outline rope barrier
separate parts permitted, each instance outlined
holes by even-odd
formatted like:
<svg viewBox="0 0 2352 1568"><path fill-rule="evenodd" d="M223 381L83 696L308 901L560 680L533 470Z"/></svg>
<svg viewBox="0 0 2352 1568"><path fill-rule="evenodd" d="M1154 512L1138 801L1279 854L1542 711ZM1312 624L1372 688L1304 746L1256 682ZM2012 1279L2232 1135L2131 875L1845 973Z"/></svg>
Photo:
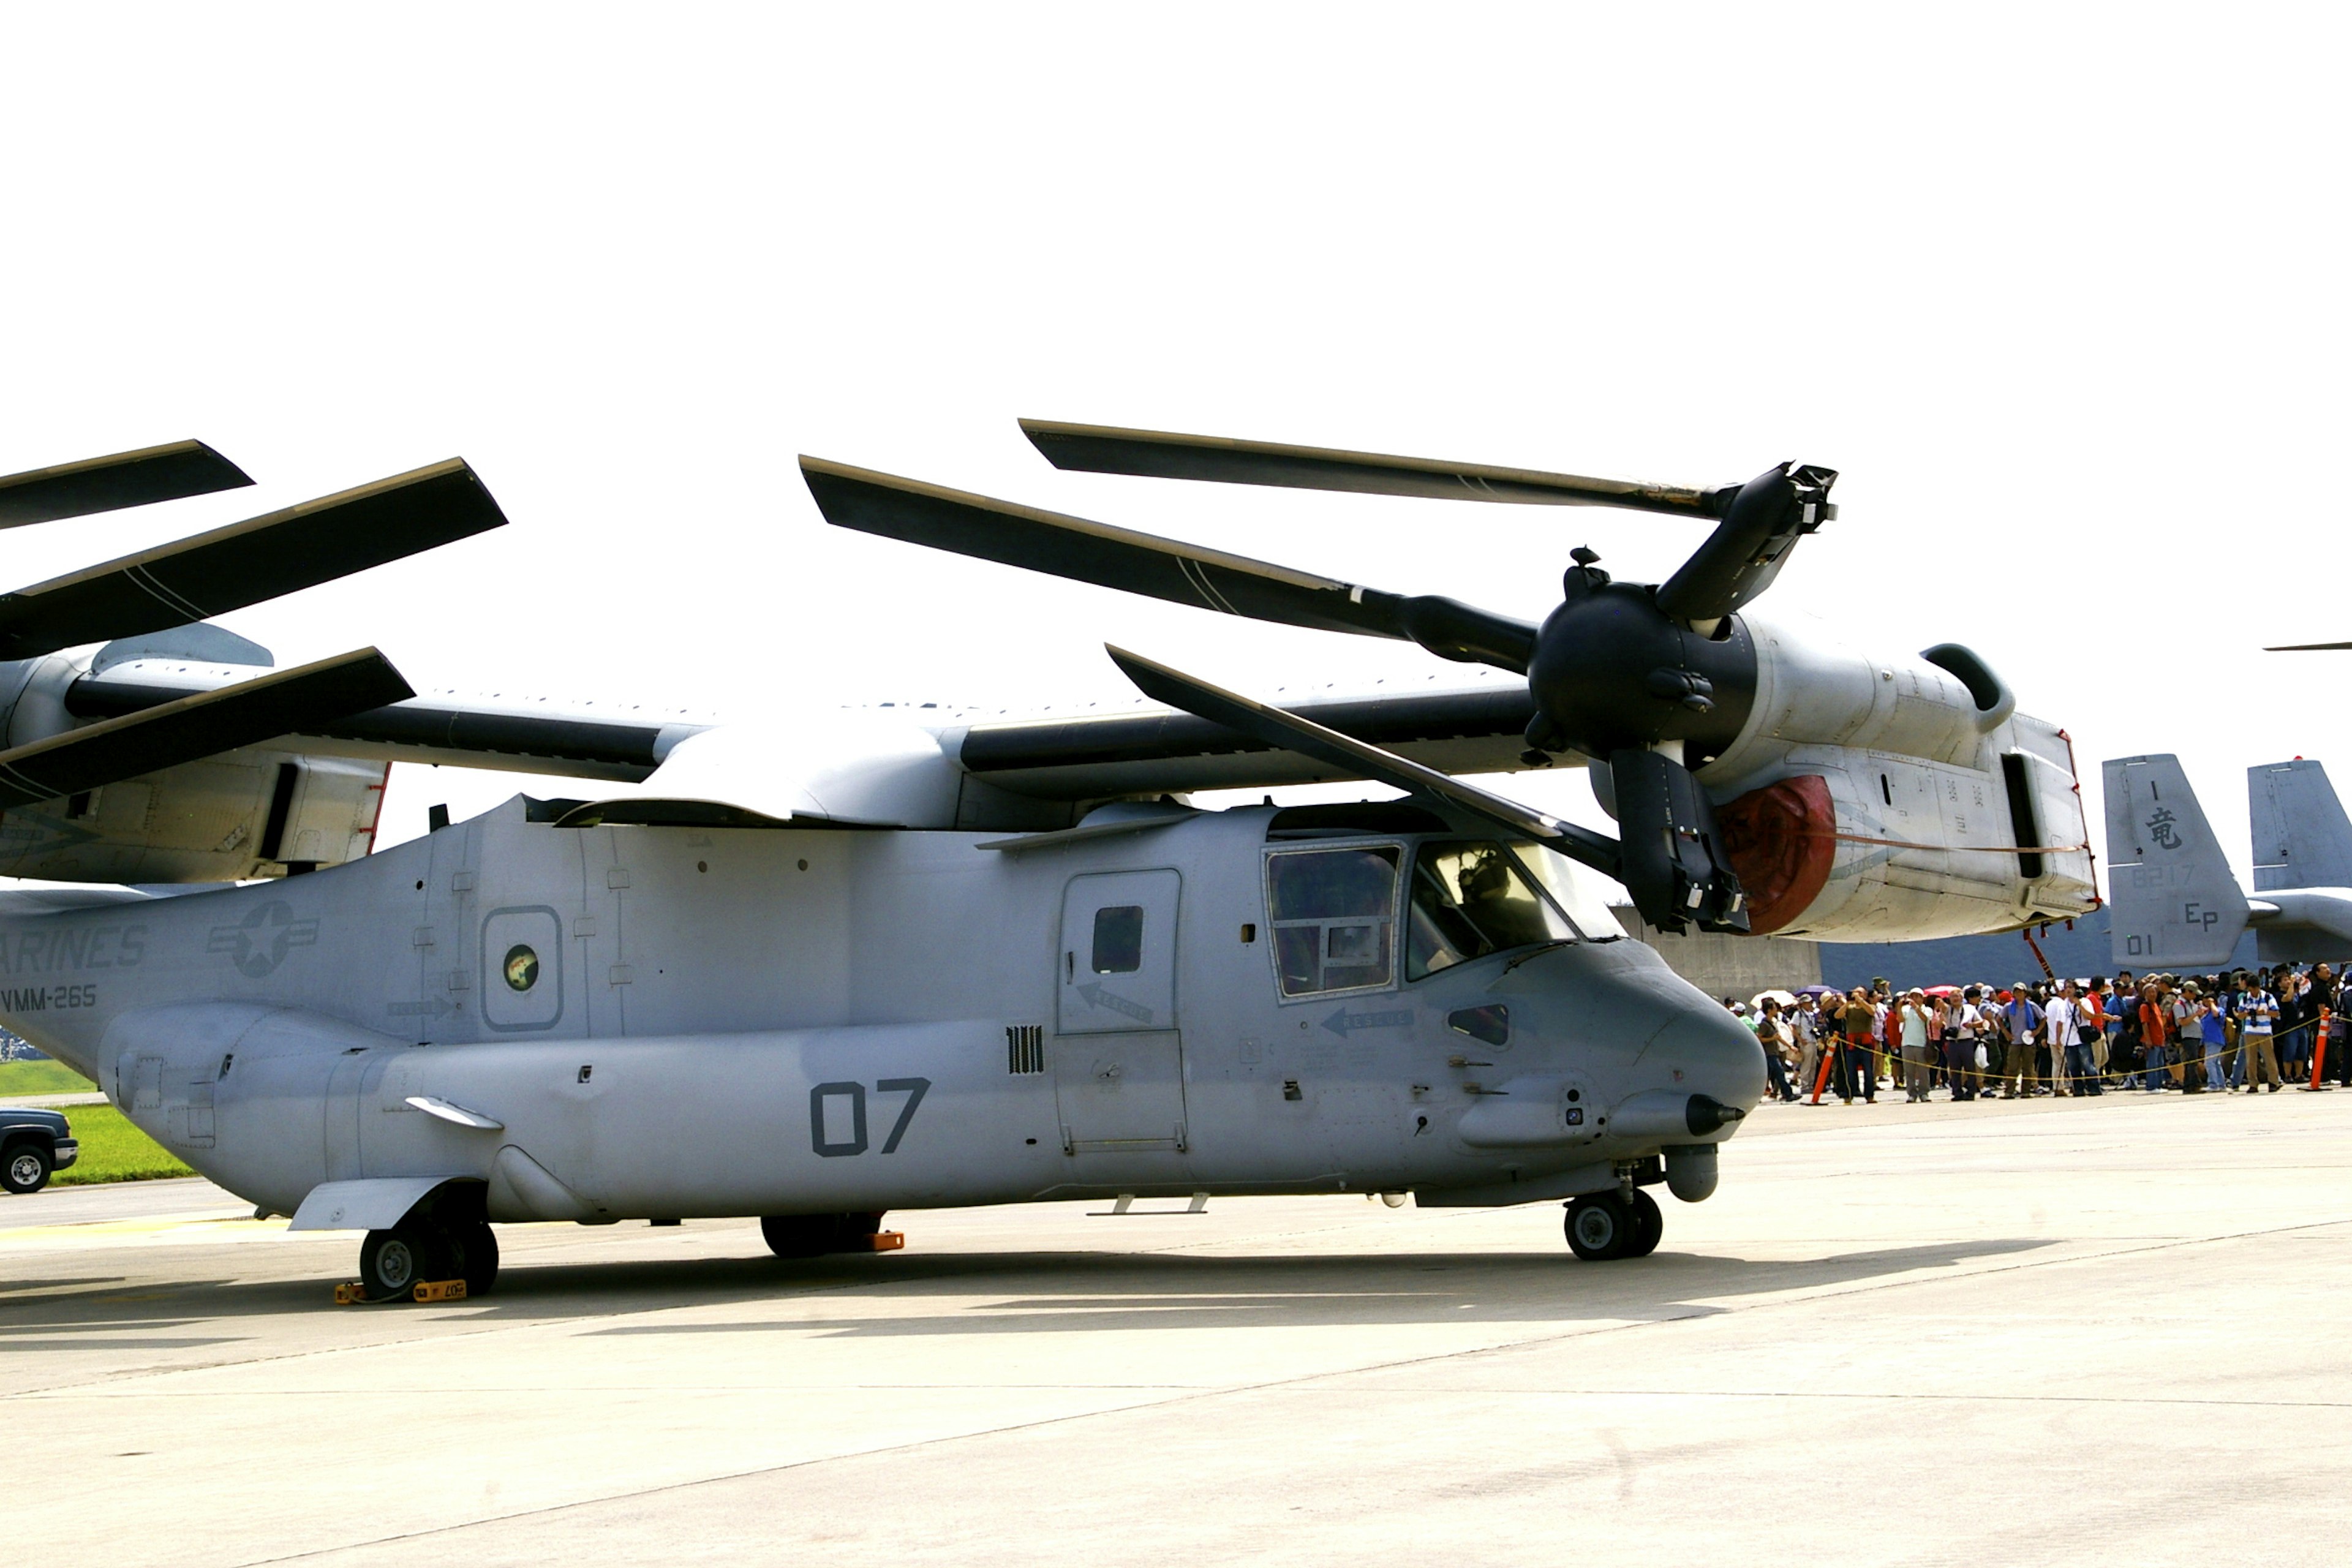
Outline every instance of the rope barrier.
<svg viewBox="0 0 2352 1568"><path fill-rule="evenodd" d="M2068 846L1981 846L1920 843L1811 829L1799 829L1791 836L1828 838L1842 842L1935 852L2004 854L2012 855L2059 855L2090 851L2092 846L2087 842Z"/></svg>

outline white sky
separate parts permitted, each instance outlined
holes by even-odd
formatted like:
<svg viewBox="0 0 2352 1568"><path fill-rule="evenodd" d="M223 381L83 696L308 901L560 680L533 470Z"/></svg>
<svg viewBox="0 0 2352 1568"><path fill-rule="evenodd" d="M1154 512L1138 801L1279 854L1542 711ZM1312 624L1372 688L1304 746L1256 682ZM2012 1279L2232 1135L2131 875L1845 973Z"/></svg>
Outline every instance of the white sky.
<svg viewBox="0 0 2352 1568"><path fill-rule="evenodd" d="M0 235L0 472L196 435L247 468L258 489L10 533L8 569L22 582L457 453L474 462L514 522L500 533L223 619L291 662L374 641L419 685L633 699L735 715L831 701L1125 700L1099 644L1112 638L1247 690L1453 670L1410 648L1209 616L825 528L792 467L803 450L1172 534L1400 591L1441 592L1534 619L1551 605L1569 546L1591 542L1622 576L1661 577L1700 536L1664 518L1203 487L1054 473L1016 433L1016 416L1122 423L1714 485L1793 458L1839 468L1842 519L1804 545L1769 597L1898 649L1968 641L2074 739L2095 816L2099 758L2177 749L2242 868L2246 764L2331 752L2351 655L2261 656L2262 642L2352 637L2342 526L2344 21L2322 8L2010 7L1286 7L1191 4L1168 7L21 6L0 12L0 160L9 200ZM509 783L396 769L384 841L421 831L425 804L490 805ZM1582 793L1574 778L1512 786L1557 807Z"/></svg>

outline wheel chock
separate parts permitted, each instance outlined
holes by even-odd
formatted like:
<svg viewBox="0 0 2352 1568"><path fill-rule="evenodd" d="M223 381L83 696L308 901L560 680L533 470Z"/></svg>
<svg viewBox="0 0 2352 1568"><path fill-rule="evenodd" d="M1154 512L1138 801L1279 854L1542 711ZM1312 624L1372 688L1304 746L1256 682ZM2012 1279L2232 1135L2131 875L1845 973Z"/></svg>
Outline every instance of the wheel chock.
<svg viewBox="0 0 2352 1568"><path fill-rule="evenodd" d="M415 1300L420 1303L442 1302L465 1300L467 1294L467 1282L461 1279L439 1281L420 1282L414 1287L412 1294Z"/></svg>
<svg viewBox="0 0 2352 1568"><path fill-rule="evenodd" d="M904 1249L906 1237L903 1232L892 1230L877 1232L866 1238L870 1244L871 1251L881 1252Z"/></svg>
<svg viewBox="0 0 2352 1568"><path fill-rule="evenodd" d="M363 1284L357 1281L337 1284L334 1289L334 1302L339 1305L366 1304L368 1300Z"/></svg>

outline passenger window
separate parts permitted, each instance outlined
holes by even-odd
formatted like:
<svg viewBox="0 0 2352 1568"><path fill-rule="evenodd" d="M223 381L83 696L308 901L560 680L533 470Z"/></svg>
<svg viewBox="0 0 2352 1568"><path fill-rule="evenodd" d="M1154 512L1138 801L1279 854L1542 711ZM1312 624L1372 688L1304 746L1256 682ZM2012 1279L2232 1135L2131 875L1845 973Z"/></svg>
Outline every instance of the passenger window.
<svg viewBox="0 0 2352 1568"><path fill-rule="evenodd" d="M1394 847L1280 852L1268 857L1269 914L1282 994L1291 996L1382 987L1392 983L1394 899L1400 856Z"/></svg>
<svg viewBox="0 0 2352 1568"><path fill-rule="evenodd" d="M1518 860L1496 842L1474 840L1426 841L1417 848L1412 880L1407 977L1413 981L1461 963L1513 948L1577 939L1577 931L1535 885Z"/></svg>
<svg viewBox="0 0 2352 1568"><path fill-rule="evenodd" d="M1094 921L1091 968L1097 974L1134 973L1140 969L1144 910L1140 905L1099 908Z"/></svg>

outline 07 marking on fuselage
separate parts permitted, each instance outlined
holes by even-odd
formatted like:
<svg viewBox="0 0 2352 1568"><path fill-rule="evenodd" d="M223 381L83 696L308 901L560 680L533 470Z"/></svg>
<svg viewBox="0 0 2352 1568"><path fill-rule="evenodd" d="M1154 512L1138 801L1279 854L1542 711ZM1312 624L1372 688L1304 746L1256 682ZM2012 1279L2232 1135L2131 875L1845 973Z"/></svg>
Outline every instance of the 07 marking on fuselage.
<svg viewBox="0 0 2352 1568"><path fill-rule="evenodd" d="M812 1151L822 1157L847 1157L864 1153L869 1146L866 1087L861 1082L844 1080L815 1084L809 1092ZM886 1155L895 1153L932 1080L919 1078L877 1079L874 1089L878 1094L905 1093L908 1096L879 1152ZM847 1139L829 1139L827 1125L828 1100L847 1100L850 1126Z"/></svg>
<svg viewBox="0 0 2352 1568"><path fill-rule="evenodd" d="M1076 986L1077 993L1091 1005L1123 1016L1149 1025L1154 1018L1154 1010L1107 991L1098 982Z"/></svg>
<svg viewBox="0 0 2352 1568"><path fill-rule="evenodd" d="M1349 1014L1344 1007L1323 1020L1323 1027L1344 1038L1353 1032L1363 1029L1406 1026L1413 1023L1413 1011L1408 1008Z"/></svg>

